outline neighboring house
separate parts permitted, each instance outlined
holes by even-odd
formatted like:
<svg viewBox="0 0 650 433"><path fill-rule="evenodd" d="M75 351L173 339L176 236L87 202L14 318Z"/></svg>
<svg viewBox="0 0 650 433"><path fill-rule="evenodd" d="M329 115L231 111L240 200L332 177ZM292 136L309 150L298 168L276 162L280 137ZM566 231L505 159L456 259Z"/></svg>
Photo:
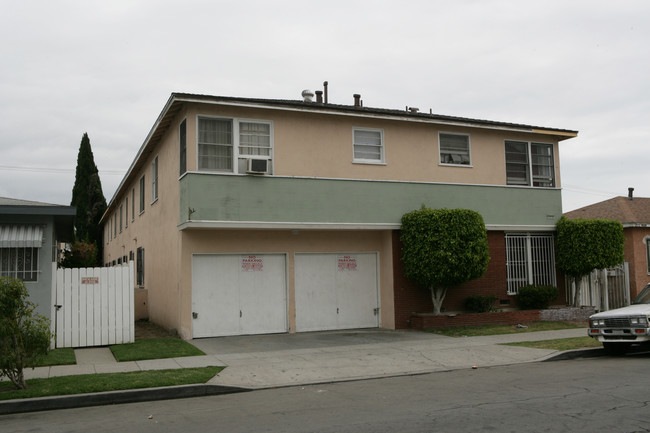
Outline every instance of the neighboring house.
<svg viewBox="0 0 650 433"><path fill-rule="evenodd" d="M14 277L23 280L29 292L30 298L37 306L37 313L52 319L53 301L52 264L57 262L59 242L71 242L73 235L73 223L76 212L75 207L0 197L0 276Z"/></svg>
<svg viewBox="0 0 650 433"><path fill-rule="evenodd" d="M604 219L620 221L623 225L625 239L624 252L625 260L629 265L630 291L630 300L634 299L639 292L650 282L650 198L633 197L633 188L629 188L628 197L620 196L568 212L563 215L570 219Z"/></svg>
<svg viewBox="0 0 650 433"><path fill-rule="evenodd" d="M558 142L577 136L576 131L422 113L415 109L393 110L364 107L357 94L352 105L330 104L319 94L317 100L273 100L172 93L111 200L102 221L105 237L104 261L107 266L136 260L136 295L151 321L177 330L183 338L228 335L371 327L408 328L411 313L432 310L428 292L405 281L401 268L399 233L401 216L424 205L434 208L471 208L481 213L487 226L491 261L485 277L451 290L443 306L448 311L462 309L462 300L471 294L496 294L503 305L510 305L519 287L532 283L555 284L554 241L555 222L562 216Z"/></svg>

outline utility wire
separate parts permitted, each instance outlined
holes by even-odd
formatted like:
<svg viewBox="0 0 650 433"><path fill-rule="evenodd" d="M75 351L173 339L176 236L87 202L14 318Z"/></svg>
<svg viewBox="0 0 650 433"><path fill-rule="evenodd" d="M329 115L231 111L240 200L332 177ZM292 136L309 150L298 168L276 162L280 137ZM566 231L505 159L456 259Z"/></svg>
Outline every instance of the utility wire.
<svg viewBox="0 0 650 433"><path fill-rule="evenodd" d="M77 169L67 168L34 167L14 166L0 165L0 170L11 171L37 172L50 173L59 173L63 174L70 173L75 173ZM123 176L125 173L125 171L117 170L99 170L100 174L109 175L119 175Z"/></svg>

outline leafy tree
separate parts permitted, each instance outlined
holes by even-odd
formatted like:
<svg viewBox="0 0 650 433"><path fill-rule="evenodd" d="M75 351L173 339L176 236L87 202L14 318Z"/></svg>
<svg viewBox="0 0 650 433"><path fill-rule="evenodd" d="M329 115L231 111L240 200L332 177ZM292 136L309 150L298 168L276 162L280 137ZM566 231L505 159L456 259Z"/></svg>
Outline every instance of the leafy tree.
<svg viewBox="0 0 650 433"><path fill-rule="evenodd" d="M75 232L75 239L79 241L94 244L97 252L94 266L99 266L102 258L102 232L99 222L107 207L106 200L103 194L98 170L95 164L88 134L84 133L81 141L77 159L75 182L73 187L71 205L76 207Z"/></svg>
<svg viewBox="0 0 650 433"><path fill-rule="evenodd" d="M64 258L61 263L61 267L68 268L76 268L95 267L97 263L97 250L95 245L96 244L76 241L71 244L71 249L65 252Z"/></svg>
<svg viewBox="0 0 650 433"><path fill-rule="evenodd" d="M578 307L580 296L582 278L595 269L603 269L621 264L624 260L624 237L622 224L618 221L589 219L578 219L572 220L562 217L556 225L557 231L557 265L559 270L569 277L574 278L576 288L574 296L573 305Z"/></svg>
<svg viewBox="0 0 650 433"><path fill-rule="evenodd" d="M417 284L430 290L435 314L439 314L448 289L474 279L481 277L487 269L489 255L486 229L481 215L475 211L464 209L430 209L423 206L421 210L413 211L402 216L401 241L403 245L402 257L406 277Z"/></svg>
<svg viewBox="0 0 650 433"><path fill-rule="evenodd" d="M35 313L36 305L27 299L28 293L23 282L19 279L4 277L0 277L0 376L7 376L17 388L22 389L26 388L23 370L27 367L34 367L40 358L48 353L51 337L49 319Z"/></svg>

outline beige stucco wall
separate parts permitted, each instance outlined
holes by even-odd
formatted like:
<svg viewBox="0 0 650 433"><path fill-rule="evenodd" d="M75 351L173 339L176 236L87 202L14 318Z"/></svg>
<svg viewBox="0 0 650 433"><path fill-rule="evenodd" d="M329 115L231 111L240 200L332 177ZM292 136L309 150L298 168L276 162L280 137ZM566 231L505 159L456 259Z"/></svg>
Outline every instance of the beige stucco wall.
<svg viewBox="0 0 650 433"><path fill-rule="evenodd" d="M104 246L104 262L111 262L124 255L128 256L131 250L137 259L137 248L143 246L145 251L144 288L136 288L135 297L138 317L147 317L152 321L170 329L175 329L178 325L178 310L176 306L178 297L178 285L180 264L178 260L180 239L180 234L177 228L178 222L179 185L178 180L179 163L178 154L178 126L183 117L181 113L161 141L146 158L145 163L134 179L117 199L115 212L119 212L119 202L124 207L124 201L128 199L129 203L128 227L124 227L121 233L109 240ZM151 163L156 155L158 156L158 200L151 202ZM145 212L139 213L139 178L145 174ZM131 220L132 191L135 191L135 219ZM103 234L106 236L106 226Z"/></svg>
<svg viewBox="0 0 650 433"><path fill-rule="evenodd" d="M349 116L251 108L196 105L188 108L188 170L196 170L196 115L219 116L272 121L274 130L274 175L361 179L398 180L410 181L505 185L506 181L504 139L541 142L553 144L556 176L556 186L560 187L558 143L556 139L547 135L506 131L388 120L373 118L353 118ZM353 131L355 127L381 129L384 135L385 164L366 164L353 162ZM439 164L438 135L441 132L470 134L471 167Z"/></svg>
<svg viewBox="0 0 650 433"><path fill-rule="evenodd" d="M229 253L233 254L284 253L287 258L287 287L289 332L295 332L295 289L294 254L304 252L379 252L379 286L381 321L380 327L394 329L394 315L391 236L389 231L367 231L363 232L266 230L241 231L237 230L184 230L182 234L181 264L182 268L180 299L181 318L179 332L182 337L188 339L192 337L192 292L191 287L192 253ZM169 298L168 302L172 303L176 300Z"/></svg>

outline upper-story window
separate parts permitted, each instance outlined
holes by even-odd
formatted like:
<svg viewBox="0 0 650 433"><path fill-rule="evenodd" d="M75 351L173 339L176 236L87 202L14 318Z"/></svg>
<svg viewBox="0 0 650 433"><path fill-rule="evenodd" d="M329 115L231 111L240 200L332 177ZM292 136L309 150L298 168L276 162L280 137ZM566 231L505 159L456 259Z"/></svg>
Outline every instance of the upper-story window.
<svg viewBox="0 0 650 433"><path fill-rule="evenodd" d="M156 155L153 160L151 164L151 203L155 202L158 198L158 156Z"/></svg>
<svg viewBox="0 0 650 433"><path fill-rule="evenodd" d="M179 134L179 176L184 174L187 170L186 157L187 152L186 151L186 121L185 119L180 123Z"/></svg>
<svg viewBox="0 0 650 433"><path fill-rule="evenodd" d="M470 151L470 142L469 135L448 133L439 133L439 144L440 164L463 165L469 166L471 164Z"/></svg>
<svg viewBox="0 0 650 433"><path fill-rule="evenodd" d="M246 173L248 165L246 160L251 159L271 160L273 151L272 128L271 122L240 119L226 119L199 117L198 122L198 170L240 173ZM266 172L270 172L270 164L267 164Z"/></svg>
<svg viewBox="0 0 650 433"><path fill-rule="evenodd" d="M555 187L555 177L553 148L553 144L506 140L505 145L506 169L506 181L508 185L520 185L542 187Z"/></svg>
<svg viewBox="0 0 650 433"><path fill-rule="evenodd" d="M353 128L353 142L354 162L367 163L383 163L385 159L384 154L384 149L383 130L371 129Z"/></svg>
<svg viewBox="0 0 650 433"><path fill-rule="evenodd" d="M145 177L144 175L140 178L139 183L139 213L143 213L145 209Z"/></svg>

